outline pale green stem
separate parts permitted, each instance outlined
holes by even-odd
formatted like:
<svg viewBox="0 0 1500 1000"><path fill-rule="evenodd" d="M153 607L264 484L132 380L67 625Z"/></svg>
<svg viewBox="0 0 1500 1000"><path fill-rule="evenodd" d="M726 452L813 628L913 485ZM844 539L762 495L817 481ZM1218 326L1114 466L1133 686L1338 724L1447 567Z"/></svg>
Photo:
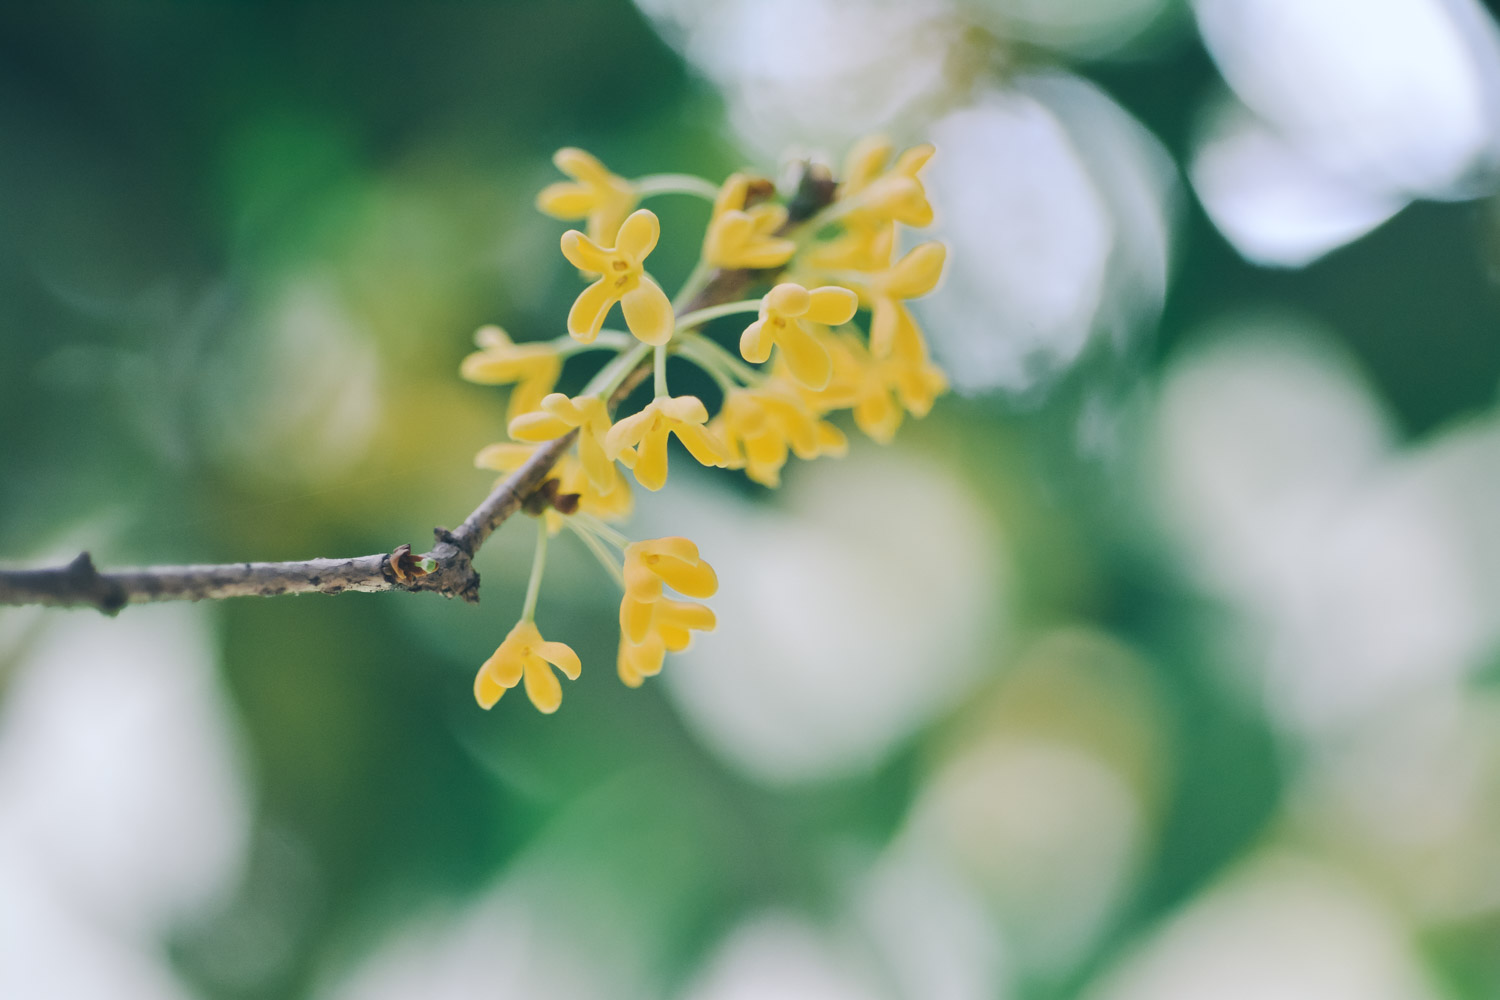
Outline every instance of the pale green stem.
<svg viewBox="0 0 1500 1000"><path fill-rule="evenodd" d="M625 536L592 514L581 512L573 516L597 535L622 550L630 544L630 540Z"/></svg>
<svg viewBox="0 0 1500 1000"><path fill-rule="evenodd" d="M560 355L568 356L592 350L621 350L629 346L634 340L633 336L623 331L602 330L592 342L586 344L577 341L571 337L566 335L554 339L551 343Z"/></svg>
<svg viewBox="0 0 1500 1000"><path fill-rule="evenodd" d="M687 330L701 325L714 319L739 313L756 312L761 308L762 300L757 298L711 306L688 313L678 318L676 326L678 330Z"/></svg>
<svg viewBox="0 0 1500 1000"><path fill-rule="evenodd" d="M597 373L593 377L579 395L596 395L608 399L634 368L640 364L652 349L651 345L638 342L633 348L623 351Z"/></svg>
<svg viewBox="0 0 1500 1000"><path fill-rule="evenodd" d="M726 397L732 392L738 389L739 385L728 374L719 360L710 354L703 351L693 343L684 340L678 343L678 352L680 356L695 363L705 372L712 377Z"/></svg>
<svg viewBox="0 0 1500 1000"><path fill-rule="evenodd" d="M666 375L666 362L667 356L666 345L655 346L654 355L654 391L656 399L669 396Z"/></svg>
<svg viewBox="0 0 1500 1000"><path fill-rule="evenodd" d="M575 517L569 517L564 521L567 526L590 550L600 564L623 589L624 583L623 569L618 559L609 550L601 539L583 523L579 523Z"/></svg>
<svg viewBox="0 0 1500 1000"><path fill-rule="evenodd" d="M548 531L545 517L537 517L538 532L532 567L522 612L522 621L529 622L533 621L546 561L548 537Z"/></svg>
<svg viewBox="0 0 1500 1000"><path fill-rule="evenodd" d="M737 356L712 339L700 333L688 333L682 335L682 343L690 343L703 352L713 356L719 364L747 384L757 384L765 378L763 373L745 363Z"/></svg>
<svg viewBox="0 0 1500 1000"><path fill-rule="evenodd" d="M717 199L719 188L711 182L695 175L676 173L647 174L630 182L640 197L644 198L662 194L683 194L701 197L711 202Z"/></svg>
<svg viewBox="0 0 1500 1000"><path fill-rule="evenodd" d="M679 311L706 287L716 269L704 259L700 257L693 270L685 281L672 301L673 312Z"/></svg>

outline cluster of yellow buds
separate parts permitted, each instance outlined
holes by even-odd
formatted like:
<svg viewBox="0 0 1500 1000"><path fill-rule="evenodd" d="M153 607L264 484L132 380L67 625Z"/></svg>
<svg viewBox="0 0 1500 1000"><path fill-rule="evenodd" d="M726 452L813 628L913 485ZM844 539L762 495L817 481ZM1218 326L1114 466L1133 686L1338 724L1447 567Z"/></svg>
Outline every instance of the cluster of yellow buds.
<svg viewBox="0 0 1500 1000"><path fill-rule="evenodd" d="M737 172L718 185L691 175L659 174L628 180L580 149L562 149L553 160L571 180L549 185L536 199L543 213L586 224L561 236L562 255L588 280L566 317L566 336L518 345L496 326L482 328L460 371L471 382L512 385L508 413L510 441L489 445L475 459L480 467L508 473L523 465L543 443L572 435L572 444L553 467L522 616L475 678L475 699L488 709L510 688L522 683L535 707L549 714L560 706L563 690L553 668L576 680L582 664L567 644L544 640L534 621L548 538L566 527L589 548L622 589L617 675L632 688L660 672L665 654L686 648L692 632L713 630L715 615L706 605L665 596L664 586L687 598L706 599L717 591L717 576L689 539L672 537L632 542L613 526L632 511L632 491L622 466L647 490L661 490L668 477L670 436L701 465L741 470L755 482L774 488L790 455L805 459L845 454L849 441L829 416L849 409L855 426L877 442L889 441L906 415L924 416L947 385L906 302L931 292L941 275L946 251L940 242L919 243L897 257L899 226L928 226L934 215L918 173L935 151L926 143L897 154L889 141L876 136L853 148L838 179L809 165L794 198L782 198L771 180ZM698 264L671 299L645 266L661 235L659 219L640 202L668 193L698 196L712 203ZM671 395L666 374L669 355L694 364L715 383L720 399L715 415L698 395ZM555 391L566 359L589 350L613 354L575 396ZM616 419L613 409L648 371L654 374L652 396L638 411ZM715 336L730 317L751 313L755 319L737 330L732 351ZM605 326L618 303L624 330ZM868 335L852 324L862 310L869 314Z"/></svg>

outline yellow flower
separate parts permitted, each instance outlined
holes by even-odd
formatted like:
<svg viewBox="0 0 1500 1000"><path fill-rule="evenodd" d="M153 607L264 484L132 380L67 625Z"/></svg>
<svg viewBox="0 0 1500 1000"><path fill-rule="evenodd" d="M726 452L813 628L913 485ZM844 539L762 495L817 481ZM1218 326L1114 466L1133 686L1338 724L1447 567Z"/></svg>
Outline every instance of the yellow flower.
<svg viewBox="0 0 1500 1000"><path fill-rule="evenodd" d="M476 331L475 342L482 349L465 357L461 365L461 376L467 380L482 384L515 384L508 403L508 418L534 410L545 396L551 392L561 371L562 363L555 349L549 345L537 343L515 344L499 326L485 326Z"/></svg>
<svg viewBox="0 0 1500 1000"><path fill-rule="evenodd" d="M870 344L872 353L880 359L895 355L909 362L915 362L926 353L920 330L902 300L920 297L931 292L940 278L946 257L946 247L940 242L927 242L914 247L895 263L881 271L871 274L863 291L871 306Z"/></svg>
<svg viewBox="0 0 1500 1000"><path fill-rule="evenodd" d="M558 438L575 428L579 428L578 451L582 466L595 490L601 494L609 493L619 478L604 448L604 438L611 426L606 400L598 396L580 396L571 399L562 393L552 393L541 400L538 410L515 417L510 421L509 432L512 438L525 442L540 442Z"/></svg>
<svg viewBox="0 0 1500 1000"><path fill-rule="evenodd" d="M858 207L845 215L845 223L853 227L867 226L882 220L891 220L915 227L925 227L933 222L933 212L924 187L917 175L934 154L935 148L929 142L907 149L887 168L893 148L889 140L881 136L872 136L856 144L847 156L838 193L839 200L857 200Z"/></svg>
<svg viewBox="0 0 1500 1000"><path fill-rule="evenodd" d="M561 685L548 664L555 666L571 679L577 679L581 671L581 663L575 652L564 643L544 640L533 622L524 620L517 623L497 649L482 665L475 679L475 698L483 709L490 709L507 690L524 681L526 693L537 709L550 715L559 708L562 697Z"/></svg>
<svg viewBox="0 0 1500 1000"><path fill-rule="evenodd" d="M803 394L815 411L826 413L837 409L852 408L856 426L879 443L889 443L903 419L903 408L917 417L926 416L936 397L948 389L946 377L923 353L917 360L900 358L878 359L873 356L858 337L848 333L827 334L822 339L833 359L834 374L826 390Z"/></svg>
<svg viewBox="0 0 1500 1000"><path fill-rule="evenodd" d="M702 559L695 544L683 537L667 537L636 542L626 547L624 564L625 590L620 612L622 635L617 664L620 677L628 686L638 686L644 677L660 672L664 652L684 650L690 641L690 630L709 631L717 624L712 610L695 602L671 600L663 595L663 584L689 597L706 598L717 592L718 580L712 567Z"/></svg>
<svg viewBox="0 0 1500 1000"><path fill-rule="evenodd" d="M607 315L617 301L621 303L627 327L641 341L655 345L666 344L674 331L675 321L670 301L658 284L645 271L642 263L655 247L660 234L659 220L650 210L640 209L633 213L620 225L615 247L603 247L580 232L572 229L562 235L561 244L563 255L580 270L600 274L599 278L580 293L569 312L567 326L569 334L582 343L591 343L596 337Z"/></svg>
<svg viewBox="0 0 1500 1000"><path fill-rule="evenodd" d="M551 476L558 480L560 494L578 494L579 510L609 521L623 520L631 513L632 495L627 481L613 465L609 465L610 479L607 489L595 489L580 460L570 453L565 455L554 465ZM488 445L477 454L475 461L477 467L508 473L522 466L537 450L538 445L504 442ZM563 527L563 515L553 509L548 509L544 516L550 532L556 534Z"/></svg>
<svg viewBox="0 0 1500 1000"><path fill-rule="evenodd" d="M750 186L750 178L737 172L726 179L715 202L705 237L703 253L704 259L714 267L759 269L778 267L786 263L796 251L796 245L792 240L775 236L776 232L787 222L787 210L777 203L761 203L747 210L745 206Z"/></svg>
<svg viewBox="0 0 1500 1000"><path fill-rule="evenodd" d="M658 491L665 483L668 471L667 445L669 432L675 434L695 459L704 465L722 467L728 459L728 451L716 437L706 430L707 412L701 400L693 396L657 397L639 412L618 421L604 438L607 457L619 460L634 471L637 481L649 490Z"/></svg>
<svg viewBox="0 0 1500 1000"><path fill-rule="evenodd" d="M744 468L749 478L770 488L780 484L780 471L787 460L789 450L805 461L823 455L841 456L847 452L847 439L834 425L820 419L790 384L773 379L758 387L733 390L728 393L712 425L730 451L729 468Z"/></svg>
<svg viewBox="0 0 1500 1000"><path fill-rule="evenodd" d="M783 283L772 288L762 301L758 320L745 329L740 340L740 352L745 359L754 363L764 362L769 358L773 344L779 348L792 377L810 390L825 388L831 375L831 363L827 350L806 326L807 322L824 325L838 325L849 321L857 310L858 298L852 291L838 286L826 286L810 290L794 283Z"/></svg>
<svg viewBox="0 0 1500 1000"><path fill-rule="evenodd" d="M653 603L651 623L641 643L635 643L622 634L617 657L617 673L626 686L639 687L646 676L653 676L660 672L666 651L679 652L688 647L691 638L689 630L712 631L716 626L716 619L712 610L700 604L663 598Z"/></svg>
<svg viewBox="0 0 1500 1000"><path fill-rule="evenodd" d="M568 147L557 150L552 159L559 170L573 178L572 182L556 182L543 189L537 196L536 204L541 212L563 220L587 219L586 226L589 238L600 244L613 243L622 223L638 202L638 193L628 181L612 173L595 157L580 149Z"/></svg>

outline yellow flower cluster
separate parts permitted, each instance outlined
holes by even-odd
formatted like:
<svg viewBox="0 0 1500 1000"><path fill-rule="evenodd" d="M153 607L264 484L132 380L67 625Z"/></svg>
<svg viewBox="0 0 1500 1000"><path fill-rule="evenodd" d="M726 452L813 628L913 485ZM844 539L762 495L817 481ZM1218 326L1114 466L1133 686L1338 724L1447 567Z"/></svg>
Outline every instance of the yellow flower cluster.
<svg viewBox="0 0 1500 1000"><path fill-rule="evenodd" d="M889 441L906 415L924 416L948 386L907 303L934 290L946 260L943 244L926 241L898 254L899 228L930 225L934 214L919 173L935 151L925 143L899 153L880 136L853 148L826 204L792 207L770 180L741 171L717 185L689 175L659 174L627 180L579 149L560 149L553 161L569 179L545 187L536 200L541 211L560 219L584 221L586 232L568 230L561 238L561 253L587 280L567 314L562 337L517 344L496 326L483 327L460 372L475 383L512 386L507 415L510 441L488 446L475 458L479 467L513 473L543 448L565 447L544 490L526 502L527 511L540 515L536 556L520 620L478 672L474 696L487 709L508 689L522 683L535 707L549 714L560 706L563 690L553 668L576 680L582 665L568 645L543 639L534 618L549 536L569 528L623 588L617 674L631 688L660 672L665 654L686 648L693 632L714 629L715 613L699 602L717 591L717 576L692 542L678 536L633 542L612 526L632 513L632 493L622 466L647 490L661 490L667 481L672 436L702 466L735 468L759 484L776 487L790 455L804 460L846 454L849 442L831 416L849 410L854 425L875 441ZM711 203L698 264L672 299L646 267L661 238L660 221L641 201L664 194L698 195ZM720 403L714 415L699 395L671 394L667 378L668 356L694 364L717 386ZM587 383L573 395L556 391L566 358L588 351L613 352ZM654 373L652 397L618 420L612 412L648 373ZM722 331L734 335L733 349L718 339L719 322L753 312L752 321ZM624 329L605 326L618 303ZM852 324L861 311L868 314L868 335ZM746 288L754 297L728 300Z"/></svg>

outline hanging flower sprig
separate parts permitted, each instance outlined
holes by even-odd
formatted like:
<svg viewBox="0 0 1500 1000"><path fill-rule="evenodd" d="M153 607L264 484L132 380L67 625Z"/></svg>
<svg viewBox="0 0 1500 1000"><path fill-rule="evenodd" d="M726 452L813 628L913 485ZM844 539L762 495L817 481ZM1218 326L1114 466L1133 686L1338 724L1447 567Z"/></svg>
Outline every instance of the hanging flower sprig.
<svg viewBox="0 0 1500 1000"><path fill-rule="evenodd" d="M686 649L694 632L713 631L716 615L702 602L717 592L718 576L689 539L674 537L633 541L613 526L630 515L633 497L621 466L651 492L666 486L673 436L698 465L742 470L752 481L775 488L791 455L805 460L845 454L849 442L832 418L843 410L872 440L889 441L905 415L924 416L947 385L906 302L934 290L945 262L945 247L929 241L896 256L900 226L927 226L934 215L919 173L935 150L923 144L897 154L889 141L877 136L855 146L839 179L810 166L801 191L784 195L770 180L740 171L719 184L687 174L656 174L627 180L581 149L562 149L553 160L570 179L547 186L536 199L542 212L586 225L562 234L561 251L587 281L566 317L564 337L518 345L497 327L484 327L461 373L474 382L512 385L508 416L511 441L490 445L475 460L481 467L508 472L528 461L544 443L566 439L567 450L523 509L541 518L523 614L476 676L475 699L487 709L518 684L542 713L557 711L563 697L558 673L576 680L583 664L566 644L545 639L535 621L549 537L567 527L590 550L622 590L617 674L631 688L660 672L666 653ZM712 203L697 265L671 300L645 265L661 237L660 221L641 201L666 194L692 195ZM717 414L697 395L671 393L666 375L669 355L696 366L719 388ZM597 350L611 355L577 395L555 392L566 358ZM654 392L634 413L617 417L613 411L649 373ZM618 303L626 330L604 328ZM870 314L867 335L852 323L862 309Z"/></svg>

